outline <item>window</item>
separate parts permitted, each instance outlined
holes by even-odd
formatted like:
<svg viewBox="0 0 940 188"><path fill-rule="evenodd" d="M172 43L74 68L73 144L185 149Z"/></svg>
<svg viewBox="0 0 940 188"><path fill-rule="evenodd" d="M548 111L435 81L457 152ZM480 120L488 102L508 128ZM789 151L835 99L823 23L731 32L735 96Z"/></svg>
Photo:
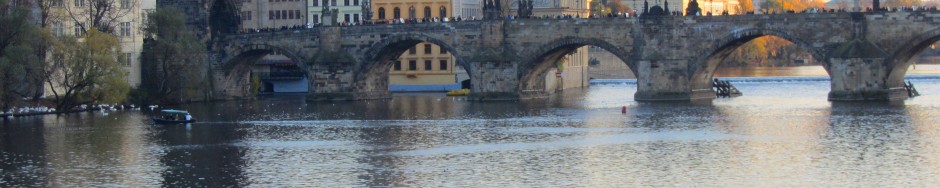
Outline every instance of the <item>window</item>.
<svg viewBox="0 0 940 188"><path fill-rule="evenodd" d="M350 0L344 0L344 6L350 6Z"/></svg>
<svg viewBox="0 0 940 188"><path fill-rule="evenodd" d="M430 60L425 60L424 65L424 70L432 70L432 61Z"/></svg>
<svg viewBox="0 0 940 188"><path fill-rule="evenodd" d="M331 0L331 2L330 6L336 6L337 4L337 0Z"/></svg>
<svg viewBox="0 0 940 188"><path fill-rule="evenodd" d="M402 63L403 62L399 61L395 63L394 66L394 70L398 71L402 70Z"/></svg>
<svg viewBox="0 0 940 188"><path fill-rule="evenodd" d="M315 24L320 22L319 16L315 14L314 16L313 14L313 23L315 23Z"/></svg>
<svg viewBox="0 0 940 188"><path fill-rule="evenodd" d="M124 22L120 23L120 36L126 37L130 37L131 35L131 23L129 22Z"/></svg>
<svg viewBox="0 0 940 188"><path fill-rule="evenodd" d="M413 6L409 8L409 15L408 15L409 17L407 18L415 18L415 13L416 15L415 11L416 11L414 7Z"/></svg>
<svg viewBox="0 0 940 188"><path fill-rule="evenodd" d="M353 5L355 6L359 6L360 4L359 5L359 0L353 0Z"/></svg>
<svg viewBox="0 0 940 188"><path fill-rule="evenodd" d="M385 15L385 11L384 7L380 7L378 10L378 19L383 20L387 19L386 18Z"/></svg>
<svg viewBox="0 0 940 188"><path fill-rule="evenodd" d="M424 44L424 54L431 54L432 49L432 45L430 44Z"/></svg>
<svg viewBox="0 0 940 188"><path fill-rule="evenodd" d="M448 70L448 64L447 60L440 60L439 64L440 70Z"/></svg>
<svg viewBox="0 0 940 188"><path fill-rule="evenodd" d="M52 29L53 35L59 37L57 36L62 36L64 33L64 28L61 22L53 22L52 25Z"/></svg>
<svg viewBox="0 0 940 188"><path fill-rule="evenodd" d="M447 11L446 7L442 6L440 8L440 17L450 17L447 15Z"/></svg>
<svg viewBox="0 0 940 188"><path fill-rule="evenodd" d="M393 15L394 17L392 18L397 19L401 18L400 12L400 8L399 7L395 7L393 11Z"/></svg>
<svg viewBox="0 0 940 188"><path fill-rule="evenodd" d="M245 11L243 12L242 12L241 16L243 20L252 20L252 15L251 11Z"/></svg>
<svg viewBox="0 0 940 188"><path fill-rule="evenodd" d="M305 17L305 16L302 15L300 10L294 10L295 18L297 19L301 19Z"/></svg>
<svg viewBox="0 0 940 188"><path fill-rule="evenodd" d="M312 2L312 6L316 7L319 6L319 0L313 0Z"/></svg>
<svg viewBox="0 0 940 188"><path fill-rule="evenodd" d="M287 18L290 19L294 19L294 12L292 11L288 11L287 15L288 14Z"/></svg>
<svg viewBox="0 0 940 188"><path fill-rule="evenodd" d="M83 7L85 4L85 0L74 0L74 6L79 7Z"/></svg>
<svg viewBox="0 0 940 188"><path fill-rule="evenodd" d="M85 34L85 33L83 29L82 24L78 22L77 21L74 25L74 35L77 36L81 36Z"/></svg>
<svg viewBox="0 0 940 188"><path fill-rule="evenodd" d="M353 14L353 21L355 22L359 22L359 14Z"/></svg>
<svg viewBox="0 0 940 188"><path fill-rule="evenodd" d="M415 60L410 60L409 63L409 70L413 71L417 70L417 65Z"/></svg>
<svg viewBox="0 0 940 188"><path fill-rule="evenodd" d="M55 0L53 1L51 6L56 7L61 7L65 6L64 0Z"/></svg>
<svg viewBox="0 0 940 188"><path fill-rule="evenodd" d="M125 67L130 67L133 61L133 57L131 53L123 53L120 57L120 63Z"/></svg>
<svg viewBox="0 0 940 188"><path fill-rule="evenodd" d="M344 14L344 22L349 23L350 21L350 14Z"/></svg>
<svg viewBox="0 0 940 188"><path fill-rule="evenodd" d="M409 54L413 54L412 55L416 54L416 46L414 46L409 49Z"/></svg>
<svg viewBox="0 0 940 188"><path fill-rule="evenodd" d="M427 6L424 9L424 18L432 18L431 13L431 8Z"/></svg>
<svg viewBox="0 0 940 188"><path fill-rule="evenodd" d="M121 8L126 9L128 9L132 7L131 1L129 0L121 0Z"/></svg>
<svg viewBox="0 0 940 188"><path fill-rule="evenodd" d="M288 19L287 15L287 11L285 10L281 10L280 12L281 16L280 19Z"/></svg>
<svg viewBox="0 0 940 188"><path fill-rule="evenodd" d="M448 53L446 49L442 47L440 49L440 54L447 54Z"/></svg>
<svg viewBox="0 0 940 188"><path fill-rule="evenodd" d="M275 15L274 11L269 11L269 20L273 20L275 19Z"/></svg>

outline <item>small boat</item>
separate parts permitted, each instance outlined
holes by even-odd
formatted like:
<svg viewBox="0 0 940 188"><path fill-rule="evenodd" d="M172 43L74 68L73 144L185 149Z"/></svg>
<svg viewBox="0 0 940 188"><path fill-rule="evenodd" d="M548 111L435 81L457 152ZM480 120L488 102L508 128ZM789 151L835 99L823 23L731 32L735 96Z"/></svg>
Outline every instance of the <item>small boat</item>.
<svg viewBox="0 0 940 188"><path fill-rule="evenodd" d="M157 117L152 118L155 124L171 124L190 123L195 122L195 119L190 115L188 111L180 110L167 109L165 110L161 110L161 115Z"/></svg>
<svg viewBox="0 0 940 188"><path fill-rule="evenodd" d="M465 96L469 94L471 92L470 89L460 89L456 90L450 91L447 93L447 96Z"/></svg>

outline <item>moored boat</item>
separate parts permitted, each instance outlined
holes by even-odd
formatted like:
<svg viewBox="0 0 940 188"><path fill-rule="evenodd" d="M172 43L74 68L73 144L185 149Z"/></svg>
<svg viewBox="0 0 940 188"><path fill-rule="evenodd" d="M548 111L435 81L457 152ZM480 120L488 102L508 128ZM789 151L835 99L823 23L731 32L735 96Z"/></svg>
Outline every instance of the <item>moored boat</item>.
<svg viewBox="0 0 940 188"><path fill-rule="evenodd" d="M447 93L447 96L464 96L468 95L471 91L468 89L460 89L456 90L450 91Z"/></svg>

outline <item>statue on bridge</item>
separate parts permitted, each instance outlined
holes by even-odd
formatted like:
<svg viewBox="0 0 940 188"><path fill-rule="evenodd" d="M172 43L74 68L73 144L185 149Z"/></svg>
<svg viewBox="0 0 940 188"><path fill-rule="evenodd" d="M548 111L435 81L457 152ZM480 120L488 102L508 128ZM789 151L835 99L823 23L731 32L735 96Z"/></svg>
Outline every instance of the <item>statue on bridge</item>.
<svg viewBox="0 0 940 188"><path fill-rule="evenodd" d="M698 2L695 0L690 0L692 1L688 4L688 8L686 10L686 16L699 16L701 12L701 8L699 6Z"/></svg>
<svg viewBox="0 0 940 188"><path fill-rule="evenodd" d="M531 18L533 14L533 0L519 0L518 2L518 6L517 10L518 12L517 16L520 18Z"/></svg>
<svg viewBox="0 0 940 188"><path fill-rule="evenodd" d="M322 9L321 23L325 26L337 26L338 24L338 16L339 10L337 9L330 9L330 8L329 4L325 3Z"/></svg>
<svg viewBox="0 0 940 188"><path fill-rule="evenodd" d="M483 13L484 11L484 19L487 20L494 20L503 19L502 16L502 5L500 0L484 0Z"/></svg>

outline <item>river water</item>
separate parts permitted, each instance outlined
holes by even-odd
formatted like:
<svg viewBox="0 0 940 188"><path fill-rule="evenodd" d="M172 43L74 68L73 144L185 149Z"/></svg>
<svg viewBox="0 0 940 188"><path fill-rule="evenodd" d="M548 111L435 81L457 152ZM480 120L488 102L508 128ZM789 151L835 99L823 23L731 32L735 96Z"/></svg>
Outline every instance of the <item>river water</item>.
<svg viewBox="0 0 940 188"><path fill-rule="evenodd" d="M940 185L940 107L940 75L912 75L910 80L924 96L895 103L872 102L846 103L828 102L829 81L822 77L772 77L731 79L745 96L717 99L709 103L640 103L632 100L637 87L629 81L595 85L584 89L566 91L550 99L509 102L472 102L436 94L396 94L391 100L324 103L305 103L302 96L273 96L250 101L235 101L179 106L192 112L201 122L187 125L153 125L148 119L150 112L138 111L82 113L59 116L18 117L0 122L0 187L42 186L65 187L204 187L237 186L260 187L347 187L382 186L433 187L724 187L929 187ZM796 76L805 72L785 70Z"/></svg>

